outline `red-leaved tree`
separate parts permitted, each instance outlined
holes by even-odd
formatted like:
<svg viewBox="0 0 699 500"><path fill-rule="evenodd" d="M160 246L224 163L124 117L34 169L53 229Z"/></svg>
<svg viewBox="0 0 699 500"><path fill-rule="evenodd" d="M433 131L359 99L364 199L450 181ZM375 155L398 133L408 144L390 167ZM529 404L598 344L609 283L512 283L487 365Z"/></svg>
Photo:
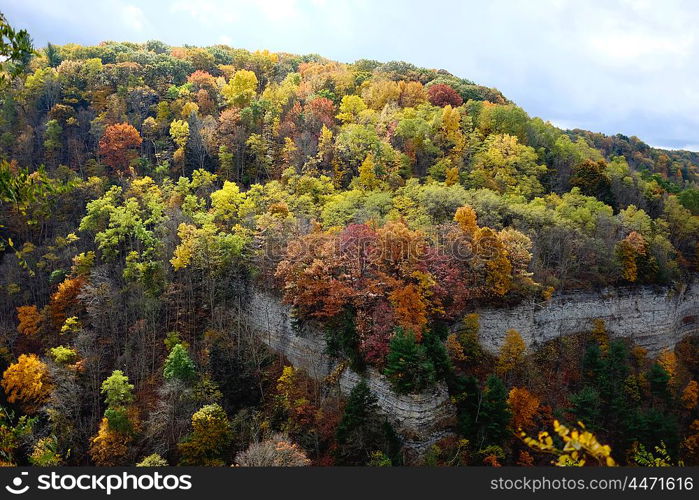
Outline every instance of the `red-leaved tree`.
<svg viewBox="0 0 699 500"><path fill-rule="evenodd" d="M427 91L429 101L432 105L443 107L450 104L453 107L459 107L463 102L462 97L450 86L446 84L436 84L429 87Z"/></svg>
<svg viewBox="0 0 699 500"><path fill-rule="evenodd" d="M99 143L99 152L105 163L121 174L128 173L130 164L138 155L138 149L141 145L142 139L138 131L131 125L127 123L119 123L107 127Z"/></svg>

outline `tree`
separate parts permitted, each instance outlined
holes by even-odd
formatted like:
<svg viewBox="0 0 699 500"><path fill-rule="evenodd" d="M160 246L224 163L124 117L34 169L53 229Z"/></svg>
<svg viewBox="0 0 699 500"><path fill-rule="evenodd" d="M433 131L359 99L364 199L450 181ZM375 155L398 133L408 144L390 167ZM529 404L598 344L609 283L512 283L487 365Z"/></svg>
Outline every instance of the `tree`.
<svg viewBox="0 0 699 500"><path fill-rule="evenodd" d="M59 66L61 62L61 57L59 51L55 45L48 43L45 52L47 60L49 66L55 68Z"/></svg>
<svg viewBox="0 0 699 500"><path fill-rule="evenodd" d="M622 267L621 275L624 280L631 282L635 282L638 278L638 272L639 262L642 257L646 255L647 251L647 244L645 238L636 231L632 231L629 235L617 244L616 249L616 253Z"/></svg>
<svg viewBox="0 0 699 500"><path fill-rule="evenodd" d="M413 284L409 284L406 286L397 288L389 294L389 299L394 308L394 312L398 325L405 329L411 331L418 343L422 338L422 333L427 323L427 306L417 286Z"/></svg>
<svg viewBox="0 0 699 500"><path fill-rule="evenodd" d="M372 458L372 454L377 451L381 451L390 459L393 464L399 464L401 444L392 427L383 419L377 417L376 410L377 399L371 392L366 382L362 380L352 389L345 405L341 420L336 429L335 436L339 447L333 452L337 465L366 465Z"/></svg>
<svg viewBox="0 0 699 500"><path fill-rule="evenodd" d="M191 420L193 432L177 445L181 455L180 465L193 465L220 466L225 464L224 460L233 436L228 418L222 407L217 404L210 404L204 406L194 413Z"/></svg>
<svg viewBox="0 0 699 500"><path fill-rule="evenodd" d="M688 210L694 215L699 215L699 188L687 188L682 191L677 195L678 199L682 206Z"/></svg>
<svg viewBox="0 0 699 500"><path fill-rule="evenodd" d="M29 462L34 466L43 467L63 465L63 458L59 453L57 449L57 442L55 437L43 437L38 440L35 445L29 458Z"/></svg>
<svg viewBox="0 0 699 500"><path fill-rule="evenodd" d="M163 374L165 379L168 380L177 379L185 382L193 380L196 376L196 366L189 356L186 347L179 343L172 348L165 361Z"/></svg>
<svg viewBox="0 0 699 500"><path fill-rule="evenodd" d="M110 426L109 420L106 417L101 420L98 432L91 440L89 451L90 456L95 464L99 466L117 466L124 465L129 448L128 447L132 440L130 436L119 431Z"/></svg>
<svg viewBox="0 0 699 500"><path fill-rule="evenodd" d="M412 331L399 328L395 332L390 344L390 348L387 358L384 373L392 383L395 391L401 393L419 392L434 384L436 374L434 364L428 356L424 346L417 343L415 335Z"/></svg>
<svg viewBox="0 0 699 500"><path fill-rule="evenodd" d="M59 284L57 290L51 296L47 309L51 325L55 330L59 330L63 327L71 312L77 312L81 307L78 297L85 283L85 278L81 276L71 278L67 278Z"/></svg>
<svg viewBox="0 0 699 500"><path fill-rule="evenodd" d="M170 126L169 132L171 137L173 141L177 146L181 156L184 156L185 145L186 146L189 139L190 130L189 123L184 120L173 120Z"/></svg>
<svg viewBox="0 0 699 500"><path fill-rule="evenodd" d="M138 131L131 125L127 123L119 123L107 126L103 135L99 142L99 153L103 158L105 163L114 169L117 173L122 174L130 172L129 168L131 163L138 155L138 150L142 143L142 139Z"/></svg>
<svg viewBox="0 0 699 500"><path fill-rule="evenodd" d="M63 127L59 124L58 120L52 119L46 123L46 130L45 134L44 147L46 151L46 159L50 164L54 165L60 160L60 153L63 146L62 136L63 132Z"/></svg>
<svg viewBox="0 0 699 500"><path fill-rule="evenodd" d="M602 412L602 403L599 392L595 387L588 386L573 394L571 394L570 399L572 406L572 412L577 419L592 429L596 429L600 423Z"/></svg>
<svg viewBox="0 0 699 500"><path fill-rule="evenodd" d="M347 95L343 97L339 107L339 113L336 118L345 123L356 123L360 113L367 109L367 106L361 97L356 95Z"/></svg>
<svg viewBox="0 0 699 500"><path fill-rule="evenodd" d="M26 66L33 52L32 41L27 31L23 29L18 31L11 27L2 13L0 13L0 89L9 83L10 79L20 74Z"/></svg>
<svg viewBox="0 0 699 500"><path fill-rule="evenodd" d="M646 377L650 385L651 391L653 395L664 400L668 399L670 395L669 390L670 375L660 363L655 362L647 372Z"/></svg>
<svg viewBox="0 0 699 500"><path fill-rule="evenodd" d="M28 336L34 335L39 331L41 320L41 316L36 306L32 305L33 306L21 306L16 308L18 320L17 330L20 334Z"/></svg>
<svg viewBox="0 0 699 500"><path fill-rule="evenodd" d="M570 182L573 187L579 187L582 193L589 196L593 196L606 203L612 205L613 201L610 179L607 173L607 163L603 160L595 161L587 159L574 168Z"/></svg>
<svg viewBox="0 0 699 500"><path fill-rule="evenodd" d="M128 377L124 375L121 370L114 370L110 376L106 379L104 381L101 386L101 392L105 397L106 404L110 407L121 407L130 404L134 398L133 392L134 386L128 382Z"/></svg>
<svg viewBox="0 0 699 500"><path fill-rule="evenodd" d="M519 388L515 387L510 390L508 397L508 404L512 414L511 426L515 430L532 428L534 424L534 416L538 413L540 402L539 398L530 393L526 388Z"/></svg>
<svg viewBox="0 0 699 500"><path fill-rule="evenodd" d="M474 156L472 169L469 175L471 186L477 188L487 188L503 193L521 195L528 198L541 195L544 190L539 179L547 170L546 166L537 164L538 156L535 150L528 146L521 144L516 136L505 134L493 134L488 136L484 142L482 150Z"/></svg>
<svg viewBox="0 0 699 500"><path fill-rule="evenodd" d="M697 407L699 399L699 385L696 380L691 380L684 389L681 396L681 402L685 409L691 410Z"/></svg>
<svg viewBox="0 0 699 500"><path fill-rule="evenodd" d="M294 443L284 434L275 434L270 437L260 442L252 443L246 450L241 452L236 455L235 461L237 465L245 467L292 467L307 466L311 463L302 449Z"/></svg>
<svg viewBox="0 0 699 500"><path fill-rule="evenodd" d="M228 105L243 108L249 105L252 100L255 97L258 84L258 79L254 72L242 69L235 73L228 83L224 85L221 91Z"/></svg>
<svg viewBox="0 0 699 500"><path fill-rule="evenodd" d="M356 384L353 388L346 403L342 418L337 428L336 435L337 439L341 443L347 442L352 433L366 424L376 407L377 398L371 392L366 382L363 380Z"/></svg>
<svg viewBox="0 0 699 500"><path fill-rule="evenodd" d="M379 184L376 174L376 168L372 154L367 156L359 168L358 184L362 189L369 190L375 189Z"/></svg>
<svg viewBox="0 0 699 500"><path fill-rule="evenodd" d="M77 351L75 349L64 346L56 346L58 347L51 348L47 350L47 355L56 363L60 365L69 365L75 363L79 358Z"/></svg>
<svg viewBox="0 0 699 500"><path fill-rule="evenodd" d="M524 360L524 356L526 351L526 345L520 334L514 329L507 330L507 332L499 353L498 358L497 368L500 373L505 374L509 373L521 365Z"/></svg>
<svg viewBox="0 0 699 500"><path fill-rule="evenodd" d="M449 105L453 107L457 107L463 105L463 100L459 94L449 85L441 83L437 83L428 87L427 92L429 102L433 105L443 107Z"/></svg>
<svg viewBox="0 0 699 500"><path fill-rule="evenodd" d="M488 445L501 445L509 433L509 425L512 415L507 402L508 398L508 394L505 386L501 379L494 375L490 375L486 381L486 385L483 391L480 412L477 419L480 429L480 447L483 448Z"/></svg>
<svg viewBox="0 0 699 500"><path fill-rule="evenodd" d="M184 120L173 120L170 126L169 132L172 140L178 146L173 155L173 160L177 166L181 167L183 176L185 172L185 149L190 137L190 127L188 122Z"/></svg>
<svg viewBox="0 0 699 500"><path fill-rule="evenodd" d="M475 234L478 228L477 223L477 218L476 213L470 205L465 205L458 208L454 216L454 220L463 232L463 233L472 238Z"/></svg>
<svg viewBox="0 0 699 500"><path fill-rule="evenodd" d="M476 232L473 241L473 246L478 257L484 262L486 293L496 296L503 296L512 288L512 264L508 257L507 251L503 242L495 232L488 227L481 227Z"/></svg>
<svg viewBox="0 0 699 500"><path fill-rule="evenodd" d="M6 394L9 403L19 403L27 413L35 413L45 403L51 392L51 383L48 368L35 354L21 354L16 363L12 364L4 371L1 384Z"/></svg>
<svg viewBox="0 0 699 500"><path fill-rule="evenodd" d="M135 465L138 467L164 467L169 465L167 460L166 460L158 454L154 453L143 458L140 462Z"/></svg>
<svg viewBox="0 0 699 500"><path fill-rule="evenodd" d="M539 432L538 439L530 438L523 431L520 436L526 444L536 451L553 455L558 458L553 465L566 467L573 466L583 466L589 461L596 461L599 466L616 466L615 462L611 455L612 450L609 445L602 445L594 434L584 429L572 429L560 424L558 420L554 420L554 431L565 446L561 449L557 448L548 431Z"/></svg>

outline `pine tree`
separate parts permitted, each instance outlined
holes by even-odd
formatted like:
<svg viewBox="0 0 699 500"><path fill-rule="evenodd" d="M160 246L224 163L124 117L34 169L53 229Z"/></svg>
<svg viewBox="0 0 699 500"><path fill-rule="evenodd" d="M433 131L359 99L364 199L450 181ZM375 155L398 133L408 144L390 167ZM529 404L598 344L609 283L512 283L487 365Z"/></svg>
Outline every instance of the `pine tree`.
<svg viewBox="0 0 699 500"><path fill-rule="evenodd" d="M654 363L648 371L646 377L649 383L652 394L663 401L667 401L670 397L669 386L670 376L662 365L658 363Z"/></svg>
<svg viewBox="0 0 699 500"><path fill-rule="evenodd" d="M490 375L486 382L486 385L483 393L480 412L478 419L481 431L481 448L490 445L501 445L509 433L508 426L511 419L511 413L507 403L508 395L506 388L501 379L494 375Z"/></svg>
<svg viewBox="0 0 699 500"><path fill-rule="evenodd" d="M582 389L578 392L570 396L570 400L572 405L572 412L578 420L584 423L586 427L596 431L601 415L601 404L600 395L596 388L588 386Z"/></svg>
<svg viewBox="0 0 699 500"><path fill-rule="evenodd" d="M46 50L46 54L49 67L55 68L59 66L61 62L60 54L58 50L54 44L48 43Z"/></svg>
<svg viewBox="0 0 699 500"><path fill-rule="evenodd" d="M425 334L423 341L428 358L430 359L434 367L436 378L442 380L442 379L446 380L450 377L453 371L453 367L445 346L441 339L437 330L433 329Z"/></svg>
<svg viewBox="0 0 699 500"><path fill-rule="evenodd" d="M403 393L418 392L434 384L436 374L434 364L428 356L424 346L416 342L415 335L411 332L398 328L391 340L384 373L391 381L396 392Z"/></svg>
<svg viewBox="0 0 699 500"><path fill-rule="evenodd" d="M336 439L339 446L334 452L336 464L341 465L365 465L371 461L373 456L378 452L388 457L393 465L399 465L401 461L400 452L402 446L399 438L392 426L383 418L379 418L376 413L377 401L364 380L354 387L349 396L339 425L336 431Z"/></svg>
<svg viewBox="0 0 699 500"><path fill-rule="evenodd" d="M363 380L353 388L347 401L341 421L337 428L336 435L338 443L346 443L350 435L367 423L371 413L376 407L376 398L371 392L366 382Z"/></svg>

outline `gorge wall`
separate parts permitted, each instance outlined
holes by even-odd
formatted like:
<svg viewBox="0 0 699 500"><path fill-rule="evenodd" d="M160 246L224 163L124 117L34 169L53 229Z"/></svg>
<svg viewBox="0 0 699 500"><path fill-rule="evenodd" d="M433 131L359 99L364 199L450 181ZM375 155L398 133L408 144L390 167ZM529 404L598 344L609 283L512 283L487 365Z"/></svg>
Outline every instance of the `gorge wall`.
<svg viewBox="0 0 699 500"><path fill-rule="evenodd" d="M497 352L504 338L504 333L511 328L517 329L530 349L542 343L560 336L592 329L594 319L603 319L612 338L631 338L635 344L647 349L650 355L656 355L665 349L670 349L685 336L697 333L699 329L699 284L694 283L680 289L658 288L610 288L599 293L579 292L556 295L546 303L527 302L511 308L478 309L480 327L479 338L484 348L491 352Z"/></svg>
<svg viewBox="0 0 699 500"><path fill-rule="evenodd" d="M593 319L603 319L611 337L628 337L654 355L666 348L671 348L682 338L699 332L699 286L695 284L679 289L614 289L596 293L581 292L557 295L546 303L526 302L510 308L477 310L480 317L479 339L486 350L497 352L508 329L514 328L520 332L528 347L533 348L542 343L560 336L591 329ZM284 304L274 295L259 289L252 289L244 314L248 324L257 331L260 339L272 349L282 354L296 367L305 369L309 375L320 381L333 374L341 391L346 394L361 380L360 376L349 369L344 369L325 353L325 343L321 329L308 325L300 329L293 326L290 307ZM379 407L403 437L407 448L419 454L448 433L455 420L455 412L444 384L439 384L432 390L425 393L410 395L398 395L393 392L386 378L377 372L370 370L365 377L370 389L377 398Z"/></svg>

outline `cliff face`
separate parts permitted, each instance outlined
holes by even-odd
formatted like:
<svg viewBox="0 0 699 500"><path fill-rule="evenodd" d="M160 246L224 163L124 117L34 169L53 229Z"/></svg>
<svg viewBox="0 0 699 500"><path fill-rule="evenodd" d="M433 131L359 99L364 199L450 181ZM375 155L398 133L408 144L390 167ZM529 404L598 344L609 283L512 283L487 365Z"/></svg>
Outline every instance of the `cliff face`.
<svg viewBox="0 0 699 500"><path fill-rule="evenodd" d="M635 344L648 349L650 355L656 355L666 348L671 348L685 336L699 332L699 284L694 284L679 291L666 289L610 289L601 293L586 293L582 292L558 295L545 304L529 302L508 309L479 309L480 330L479 338L484 348L491 352L497 352L508 329L514 328L521 334L528 347L533 348L542 343L560 336L592 329L594 319L603 319L612 338L631 338Z"/></svg>
<svg viewBox="0 0 699 500"><path fill-rule="evenodd" d="M272 349L282 354L297 368L303 368L318 381L335 374L340 391L347 395L361 379L360 375L347 368L343 369L325 353L325 343L322 331L311 326L306 326L299 331L292 326L290 308L280 302L278 298L260 290L254 290L251 294L245 314L250 325L259 332L260 339ZM399 395L393 392L386 378L374 370L368 370L365 379L372 393L377 397L379 409L391 422L404 439L404 443L407 448L419 454L448 433L447 429L453 425L455 411L449 400L448 392L444 384L439 384L431 391L419 394Z"/></svg>
<svg viewBox="0 0 699 500"><path fill-rule="evenodd" d="M631 337L636 344L647 348L652 355L674 346L683 336L699 333L699 285L694 285L679 291L644 289L616 289L600 294L579 292L557 296L544 304L528 302L506 309L482 309L478 311L480 318L480 340L484 347L492 352L497 352L508 329L513 328L519 331L530 348L559 336L591 329L593 319L603 319L612 337ZM290 309L276 297L257 288L251 292L245 314L247 322L259 333L261 340L274 350L282 354L296 367L305 369L311 377L321 380L333 374L342 393L348 393L362 378L348 368L343 370L326 353L322 331L308 324L298 331L292 326ZM398 395L394 393L385 377L370 369L365 378L369 387L378 400L378 406L404 438L406 447L419 454L447 434L455 419L455 413L444 384L438 384L432 391L413 395Z"/></svg>

